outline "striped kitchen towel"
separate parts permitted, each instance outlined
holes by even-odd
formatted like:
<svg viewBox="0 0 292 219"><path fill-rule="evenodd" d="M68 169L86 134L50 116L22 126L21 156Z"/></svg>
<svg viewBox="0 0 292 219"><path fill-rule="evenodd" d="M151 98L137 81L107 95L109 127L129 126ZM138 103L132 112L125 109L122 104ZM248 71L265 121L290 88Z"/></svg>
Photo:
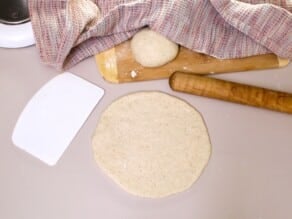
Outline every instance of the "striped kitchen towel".
<svg viewBox="0 0 292 219"><path fill-rule="evenodd" d="M82 60L112 47L131 38L137 31L146 26L175 42L194 51L206 54L222 59L238 58L261 54L274 53L283 58L292 59L292 0L243 0L239 1L233 0L29 0L30 15L37 46L42 62L61 70L68 69Z"/></svg>

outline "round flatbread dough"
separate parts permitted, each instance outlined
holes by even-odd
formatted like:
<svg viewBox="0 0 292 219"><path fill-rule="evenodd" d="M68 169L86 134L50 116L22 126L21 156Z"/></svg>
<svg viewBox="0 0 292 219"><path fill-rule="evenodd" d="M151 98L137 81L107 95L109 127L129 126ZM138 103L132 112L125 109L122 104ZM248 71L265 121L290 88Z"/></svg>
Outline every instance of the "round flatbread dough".
<svg viewBox="0 0 292 219"><path fill-rule="evenodd" d="M178 45L159 34L147 28L145 28L134 35L131 41L131 49L134 57L136 61L145 67L158 67L163 65L173 60L177 56L178 50Z"/></svg>
<svg viewBox="0 0 292 219"><path fill-rule="evenodd" d="M93 145L94 157L100 168L118 184L127 191L132 194L139 196L153 198L163 197L183 191L190 187L198 178L208 162L211 151L211 147L209 137L203 120L201 116L195 109L185 102L179 99L160 92L140 92L125 96L115 101L105 110L100 119L95 133L93 137Z"/></svg>

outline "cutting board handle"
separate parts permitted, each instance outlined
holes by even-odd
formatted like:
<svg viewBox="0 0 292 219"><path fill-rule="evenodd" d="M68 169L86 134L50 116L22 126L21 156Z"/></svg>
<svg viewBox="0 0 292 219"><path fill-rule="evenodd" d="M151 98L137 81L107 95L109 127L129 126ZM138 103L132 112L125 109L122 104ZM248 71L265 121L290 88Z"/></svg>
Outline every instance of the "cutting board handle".
<svg viewBox="0 0 292 219"><path fill-rule="evenodd" d="M276 91L258 87L236 83L198 75L179 72L175 72L169 79L170 86L173 90L192 94L200 96L203 96L222 100L237 103L253 106L286 113L292 114L292 94Z"/></svg>

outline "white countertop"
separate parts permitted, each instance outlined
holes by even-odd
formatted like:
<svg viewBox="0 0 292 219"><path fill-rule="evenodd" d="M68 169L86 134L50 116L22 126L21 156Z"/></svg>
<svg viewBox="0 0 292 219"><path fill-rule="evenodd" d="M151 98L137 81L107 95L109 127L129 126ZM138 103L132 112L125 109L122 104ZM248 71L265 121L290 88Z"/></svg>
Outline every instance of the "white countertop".
<svg viewBox="0 0 292 219"><path fill-rule="evenodd" d="M84 218L88 219L103 218L109 219L118 218L133 219L159 218L175 219L179 218L222 219L230 218L245 219L264 219L291 218L292 188L292 115L285 114L174 92L169 88L167 80L162 80L123 84L111 84L103 80L97 70L93 57L87 59L76 66L69 71L105 89L105 95L77 135L56 166L50 167L15 147L12 142L11 137L13 129L19 115L27 102L40 87L60 72L41 64L35 47L18 49L0 49L0 138L1 142L0 151L0 218L15 219L24 218L61 219L65 218L76 219ZM209 131L212 144L212 153L210 162L199 180L187 191L174 196L158 200L144 199L127 194L102 173L94 161L91 146L91 137L101 113L110 103L118 97L128 93L142 90L159 90L179 97L187 101L200 111L204 118ZM282 69L227 74L218 76L227 80L250 84L292 93L292 64Z"/></svg>

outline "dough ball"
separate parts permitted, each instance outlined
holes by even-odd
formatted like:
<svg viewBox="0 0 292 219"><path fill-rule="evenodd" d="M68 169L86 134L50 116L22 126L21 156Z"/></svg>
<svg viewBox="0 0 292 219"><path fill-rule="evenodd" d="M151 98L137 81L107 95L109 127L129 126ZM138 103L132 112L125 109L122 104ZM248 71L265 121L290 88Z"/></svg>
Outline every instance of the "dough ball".
<svg viewBox="0 0 292 219"><path fill-rule="evenodd" d="M179 49L178 45L159 34L147 28L142 30L135 34L131 41L131 49L134 57L136 61L145 67L158 67L163 65L173 60L177 55Z"/></svg>
<svg viewBox="0 0 292 219"><path fill-rule="evenodd" d="M95 160L100 168L110 177L125 190L134 195L152 198L158 198L181 192L187 189L198 179L204 168L207 164L211 153L211 147L209 138L206 127L200 114L192 107L184 101L160 92L139 92L122 97L111 104L103 113L98 124L92 141Z"/></svg>

